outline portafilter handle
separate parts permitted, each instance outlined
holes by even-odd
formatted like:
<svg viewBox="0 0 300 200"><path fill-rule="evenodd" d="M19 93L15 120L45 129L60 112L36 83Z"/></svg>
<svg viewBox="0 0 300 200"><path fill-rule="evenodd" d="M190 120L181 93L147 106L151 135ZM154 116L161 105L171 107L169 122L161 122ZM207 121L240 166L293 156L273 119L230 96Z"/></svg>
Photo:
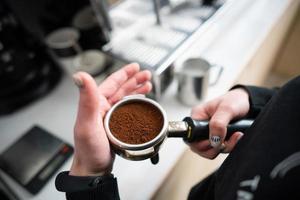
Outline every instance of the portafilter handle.
<svg viewBox="0 0 300 200"><path fill-rule="evenodd" d="M184 141L189 142L189 143L204 140L209 139L209 121L203 120L195 120L189 117L185 117L182 122L170 122L169 125L168 137L180 137L184 139ZM243 120L234 121L230 123L227 127L227 133L225 139L226 140L228 140L232 134L238 131L244 132L252 125L253 121L252 119L241 119Z"/></svg>

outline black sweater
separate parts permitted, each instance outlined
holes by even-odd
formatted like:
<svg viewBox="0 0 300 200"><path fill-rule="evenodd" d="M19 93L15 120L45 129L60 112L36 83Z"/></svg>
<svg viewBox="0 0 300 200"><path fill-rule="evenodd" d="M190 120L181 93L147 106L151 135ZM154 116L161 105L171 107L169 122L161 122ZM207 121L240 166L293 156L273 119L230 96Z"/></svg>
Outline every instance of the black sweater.
<svg viewBox="0 0 300 200"><path fill-rule="evenodd" d="M300 199L300 193L297 189L299 188L297 182L300 177L300 78L298 77L288 83L279 90L272 90L251 86L236 86L233 88L242 87L248 91L250 100L250 110L247 117L256 118L254 124L246 131L244 136L226 159L218 170L193 187L189 195L188 199L215 200L230 200L234 199L243 200L261 199L259 200L272 199ZM67 193L67 200L74 200L81 199L92 200L98 200L102 199L109 200L115 200L120 199L119 197L116 179L112 179L107 182L92 190L82 191Z"/></svg>

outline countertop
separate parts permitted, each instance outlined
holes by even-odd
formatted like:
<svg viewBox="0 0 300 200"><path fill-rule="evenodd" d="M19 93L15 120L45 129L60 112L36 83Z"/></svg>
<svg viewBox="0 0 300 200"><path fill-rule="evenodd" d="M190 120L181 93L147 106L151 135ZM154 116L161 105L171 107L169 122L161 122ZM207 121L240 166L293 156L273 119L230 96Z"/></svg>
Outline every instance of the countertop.
<svg viewBox="0 0 300 200"><path fill-rule="evenodd" d="M218 82L215 86L209 88L208 95L203 101L206 101L224 93L233 85L240 74L278 20L286 11L292 3L299 4L298 0L263 0L259 1L245 0L235 1L235 5L232 10L225 15L220 17L206 32L201 34L191 47L175 62L175 66L180 64L188 57L203 57L212 63L224 66L224 70ZM77 111L78 91L72 82L70 76L65 75L57 87L49 94L45 97L16 113L0 118L0 151L4 150L10 144L34 124L38 124L59 137L73 144L73 127ZM149 199L161 184L187 147L181 140L172 138L166 140L161 149L160 154L160 162L156 165L152 165L149 160L135 162L126 160L117 156L114 166L113 172L118 178L119 188L121 199L128 199L132 200ZM167 90L163 97L159 102L167 112L169 120L180 120L190 114L191 107L184 106L177 101L176 96L176 81L174 81ZM8 178L4 177L22 199L38 200L57 199L55 200L65 199L64 194L56 191L54 185L54 177L50 180L40 193L34 196L31 195L15 183ZM72 159L69 159L60 170L69 170Z"/></svg>

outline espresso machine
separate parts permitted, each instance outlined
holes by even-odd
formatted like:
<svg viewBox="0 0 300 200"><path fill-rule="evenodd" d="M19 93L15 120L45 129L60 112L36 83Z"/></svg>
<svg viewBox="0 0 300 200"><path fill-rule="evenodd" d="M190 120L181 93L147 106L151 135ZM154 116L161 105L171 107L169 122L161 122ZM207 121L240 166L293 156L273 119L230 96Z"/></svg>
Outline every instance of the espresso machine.
<svg viewBox="0 0 300 200"><path fill-rule="evenodd" d="M121 2L107 10L110 24L110 40L102 48L102 50L116 59L127 63L132 62L136 62L140 64L141 68L151 70L153 77L152 81L154 86L152 92L149 96L155 100L159 100L172 81L174 76L174 63L177 58L184 53L187 48L192 45L199 35L208 29L211 20L217 13L221 12L226 2L225 0L152 0L127 0Z"/></svg>
<svg viewBox="0 0 300 200"><path fill-rule="evenodd" d="M71 3L67 0L47 0L43 1L35 0L4 0L0 2L0 95L0 115L7 115L19 110L29 104L51 92L54 87L58 84L65 71L54 51L46 43L46 38L49 33L64 27L71 27L80 33L80 37L78 42L81 50L92 49L100 49L108 41L100 25L97 20L90 20L86 17L91 15L91 2L88 0L75 0ZM64 52L64 56L68 56L73 52Z"/></svg>
<svg viewBox="0 0 300 200"><path fill-rule="evenodd" d="M67 0L47 0L43 1L35 0L5 0L0 2L1 16L0 58L1 106L0 113L9 113L48 93L58 82L62 74L62 67L53 49L47 46L46 37L52 32L67 27L78 31L78 48L73 49L73 54L92 49L100 51L110 62L106 63L105 69L94 75L94 77L100 76L104 78L113 71L130 62L138 62L142 69L149 69L153 75L153 89L149 97L159 100L173 80L174 74L174 62L200 35L208 29L214 16L221 12L229 0L75 0L71 3Z"/></svg>
<svg viewBox="0 0 300 200"><path fill-rule="evenodd" d="M26 30L14 13L9 5L5 1L1 1L0 4L0 92L0 115L9 114L19 109L50 92L59 81L61 77L61 71L53 59L49 55L44 45L35 37Z"/></svg>

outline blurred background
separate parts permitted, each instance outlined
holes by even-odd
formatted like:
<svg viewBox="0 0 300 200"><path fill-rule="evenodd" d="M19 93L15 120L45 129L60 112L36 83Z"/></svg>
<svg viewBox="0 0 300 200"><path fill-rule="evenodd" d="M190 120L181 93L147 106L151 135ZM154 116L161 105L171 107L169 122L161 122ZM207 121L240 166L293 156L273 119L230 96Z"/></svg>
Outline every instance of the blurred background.
<svg viewBox="0 0 300 200"><path fill-rule="evenodd" d="M224 93L236 83L271 87L280 86L290 79L300 74L300 13L298 0L264 0L260 1L244 0L59 0L1 0L0 8L0 152L4 153L33 126L38 125L60 140L61 144L73 145L73 126L77 109L78 93L71 80L71 75L78 71L85 71L93 76L99 83L112 72L131 62L138 62L143 69L149 69L153 75L152 83L154 87L148 97L158 101L165 109L170 120L180 120L189 115L191 107L209 100ZM117 157L114 172L119 178L120 191L122 199L185 199L191 187L219 166L227 155L222 155L213 161L206 160L192 153L182 141L167 140L162 148L160 155L161 159L158 165L154 166L148 161L133 162ZM30 183L20 184L17 177L12 177L7 167L2 167L0 158L1 180L0 188L9 199L64 199L64 195L54 189L54 175L63 169L68 170L71 160L68 156L58 162L53 162L58 156L57 151L46 160L43 166L35 171ZM209 67L208 73L199 73L199 77L208 81L195 88L188 84L192 77L185 77L187 81L181 81L185 71L184 62L190 58L204 59ZM34 194L27 189L37 183L37 177L49 166L53 166L43 180L43 186Z"/></svg>

